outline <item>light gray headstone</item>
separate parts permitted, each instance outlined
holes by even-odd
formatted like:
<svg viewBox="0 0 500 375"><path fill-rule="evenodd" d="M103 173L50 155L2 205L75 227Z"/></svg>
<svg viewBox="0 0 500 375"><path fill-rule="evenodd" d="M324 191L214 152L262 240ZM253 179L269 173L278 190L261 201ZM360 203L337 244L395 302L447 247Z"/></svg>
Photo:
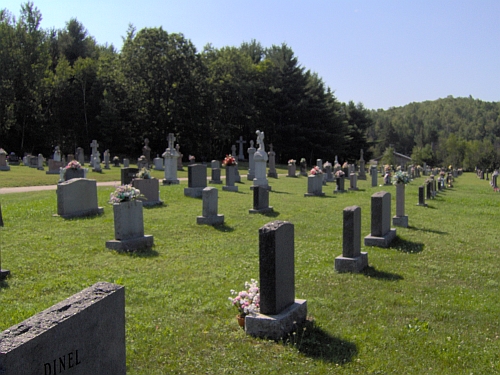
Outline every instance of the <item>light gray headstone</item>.
<svg viewBox="0 0 500 375"><path fill-rule="evenodd" d="M98 215L103 213L103 207L98 207L97 192L97 187L96 180L93 180L81 178L76 178L57 184L57 215L67 218Z"/></svg>

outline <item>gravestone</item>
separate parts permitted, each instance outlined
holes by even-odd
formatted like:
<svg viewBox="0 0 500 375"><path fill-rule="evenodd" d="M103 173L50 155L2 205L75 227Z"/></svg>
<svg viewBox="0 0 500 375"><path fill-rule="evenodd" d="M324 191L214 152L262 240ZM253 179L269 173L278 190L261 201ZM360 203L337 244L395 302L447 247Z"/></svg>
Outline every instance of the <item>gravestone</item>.
<svg viewBox="0 0 500 375"><path fill-rule="evenodd" d="M352 191L356 191L359 190L357 186L357 176L354 172L350 174L350 186L348 190Z"/></svg>
<svg viewBox="0 0 500 375"><path fill-rule="evenodd" d="M334 177L332 164L327 161L324 165L325 173L327 182L333 182L335 181L335 177Z"/></svg>
<svg viewBox="0 0 500 375"><path fill-rule="evenodd" d="M82 168L77 169L71 168L64 168L64 181L68 181L72 179L81 178L85 178L85 170Z"/></svg>
<svg viewBox="0 0 500 375"><path fill-rule="evenodd" d="M64 167L63 163L62 161L58 161L51 159L49 159L48 164L49 170L45 172L47 173L45 174L59 174L60 172L60 168Z"/></svg>
<svg viewBox="0 0 500 375"><path fill-rule="evenodd" d="M164 166L163 165L164 161L162 157L161 159L158 154L157 157L153 159L154 168L155 170L159 170L163 171L164 170Z"/></svg>
<svg viewBox="0 0 500 375"><path fill-rule="evenodd" d="M396 214L393 218L393 226L408 227L408 217L405 213L405 183L396 183Z"/></svg>
<svg viewBox="0 0 500 375"><path fill-rule="evenodd" d="M1 203L0 205L0 227L4 227L3 216L2 217Z"/></svg>
<svg viewBox="0 0 500 375"><path fill-rule="evenodd" d="M419 197L419 201L417 205L418 206L422 206L427 207L427 205L425 202L425 187L423 186L419 186L418 197Z"/></svg>
<svg viewBox="0 0 500 375"><path fill-rule="evenodd" d="M274 178L278 178L278 175L276 169L275 161L275 157L276 153L273 150L273 145L271 144L268 146L270 147L270 151L268 153L269 166L269 170L267 176L268 177Z"/></svg>
<svg viewBox="0 0 500 375"><path fill-rule="evenodd" d="M255 177L255 168L254 155L256 151L254 147L254 141L250 139L250 146L247 150L247 151L249 155L249 167L247 176L247 180L253 181Z"/></svg>
<svg viewBox="0 0 500 375"><path fill-rule="evenodd" d="M121 185L129 185L135 177L139 170L138 168L125 168L125 167L121 169Z"/></svg>
<svg viewBox="0 0 500 375"><path fill-rule="evenodd" d="M55 161L61 162L62 161L60 147L58 146L56 146L54 151L53 158L51 158Z"/></svg>
<svg viewBox="0 0 500 375"><path fill-rule="evenodd" d="M268 160L268 156L265 151L264 138L264 132L257 130L256 132L257 136L257 140L258 148L254 155L255 173L255 177L253 180L253 186L258 186L269 187L267 178L266 177L266 164Z"/></svg>
<svg viewBox="0 0 500 375"><path fill-rule="evenodd" d="M253 209L249 209L249 213L259 213L263 214L266 213L273 212L273 207L269 207L269 190L266 188L258 186L253 188Z"/></svg>
<svg viewBox="0 0 500 375"><path fill-rule="evenodd" d="M368 258L366 252L361 252L361 208L358 206L353 206L343 209L343 248L342 255L335 258L335 270L339 272L359 272L368 266Z"/></svg>
<svg viewBox="0 0 500 375"><path fill-rule="evenodd" d="M136 198L142 202L143 206L146 207L154 206L163 204L160 198L159 184L159 180L155 178L150 178L146 179L140 178L134 178L131 182L132 186L140 191L140 192L144 197Z"/></svg>
<svg viewBox="0 0 500 375"><path fill-rule="evenodd" d="M2 149L0 149L0 171L10 171L10 167L7 162L7 153Z"/></svg>
<svg viewBox="0 0 500 375"><path fill-rule="evenodd" d="M97 188L96 180L78 178L62 182L57 185L57 215L67 219L75 217L95 216L103 213L103 207L98 207Z"/></svg>
<svg viewBox="0 0 500 375"><path fill-rule="evenodd" d="M42 154L39 154L37 158L30 158L30 165L31 167L31 162L36 160L37 170L44 170L44 163L45 159Z"/></svg>
<svg viewBox="0 0 500 375"><path fill-rule="evenodd" d="M253 315L246 315L245 320L245 329L246 333L253 336L277 340L292 332L295 328L306 320L307 312L307 301L295 299L294 250L294 225L288 222L275 221L265 225L259 229L259 260L260 294L260 313Z"/></svg>
<svg viewBox="0 0 500 375"><path fill-rule="evenodd" d="M300 175L303 176L307 177L308 176L307 169L307 164L304 158L300 163Z"/></svg>
<svg viewBox="0 0 500 375"><path fill-rule="evenodd" d="M75 158L73 154L68 154L67 164L68 163L72 162L71 161L75 160Z"/></svg>
<svg viewBox="0 0 500 375"><path fill-rule="evenodd" d="M216 160L212 160L211 165L211 179L209 182L209 183L214 184L222 184L221 175L220 162Z"/></svg>
<svg viewBox="0 0 500 375"><path fill-rule="evenodd" d="M107 151L106 149L103 155L104 157L104 162L105 164L104 169L110 169L110 153L108 148Z"/></svg>
<svg viewBox="0 0 500 375"><path fill-rule="evenodd" d="M383 191L372 194L371 201L371 233L367 236L364 239L365 246L369 246L388 247L392 241L396 236L396 229L390 228L391 220L391 197L390 193Z"/></svg>
<svg viewBox="0 0 500 375"><path fill-rule="evenodd" d="M308 186L307 189L307 193L304 194L305 197L314 196L324 196L325 194L326 193L322 192L323 180L323 174L319 174L315 175L309 175L307 179Z"/></svg>
<svg viewBox="0 0 500 375"><path fill-rule="evenodd" d="M99 145L96 140L93 140L90 146L92 150L91 163L93 172L100 172L102 171L101 167L101 163L100 154L98 150Z"/></svg>
<svg viewBox="0 0 500 375"><path fill-rule="evenodd" d="M341 193L345 193L346 191L344 187L345 187L345 177L343 176L339 177L336 177L336 189L332 192L335 194Z"/></svg>
<svg viewBox="0 0 500 375"><path fill-rule="evenodd" d="M226 184L221 188L225 191L229 191L236 192L238 191L238 186L235 186L235 173L234 169L237 168L233 165L229 166L225 166L226 173L226 178L225 180Z"/></svg>
<svg viewBox="0 0 500 375"><path fill-rule="evenodd" d="M120 162L118 157L116 155L113 159L113 167L120 167Z"/></svg>
<svg viewBox="0 0 500 375"><path fill-rule="evenodd" d="M378 185L378 175L376 166L371 166L370 171L371 171L372 183L372 187L377 187Z"/></svg>
<svg viewBox="0 0 500 375"><path fill-rule="evenodd" d="M17 166L20 165L20 158L13 152L11 152L8 157L8 164L12 166L13 165Z"/></svg>
<svg viewBox="0 0 500 375"><path fill-rule="evenodd" d="M363 155L363 149L361 149L360 154L359 166L359 170L358 179L361 180L366 180L365 163L365 161Z"/></svg>
<svg viewBox="0 0 500 375"><path fill-rule="evenodd" d="M245 141L244 141L242 136L240 136L238 141L235 142L239 144L239 149L238 160L243 161L245 160L243 150L243 145L247 142Z"/></svg>
<svg viewBox="0 0 500 375"><path fill-rule="evenodd" d="M84 166L84 152L83 148L79 147L76 150L75 157L78 162L83 166Z"/></svg>
<svg viewBox="0 0 500 375"><path fill-rule="evenodd" d="M293 162L289 162L288 165L288 173L286 177L297 177L296 172L296 166L295 161Z"/></svg>
<svg viewBox="0 0 500 375"><path fill-rule="evenodd" d="M136 200L129 201L113 204L115 239L113 240L106 241L106 248L119 251L134 251L152 248L154 241L153 235L144 235L143 210L142 202L136 199Z"/></svg>
<svg viewBox="0 0 500 375"><path fill-rule="evenodd" d="M175 148L178 156L177 161L177 170L179 171L184 171L182 161L183 155L180 151L180 145L178 144L176 144Z"/></svg>
<svg viewBox="0 0 500 375"><path fill-rule="evenodd" d="M88 374L103 375L107 374L126 375L125 316L125 288L121 286L105 282L99 282L0 333L0 372L6 375L29 375L33 374L48 375L65 373L79 375Z"/></svg>
<svg viewBox="0 0 500 375"><path fill-rule="evenodd" d="M143 169L144 168L149 169L149 164L145 156L143 155L142 155L138 158L137 162L137 166L139 169Z"/></svg>
<svg viewBox="0 0 500 375"><path fill-rule="evenodd" d="M218 213L218 190L213 187L207 187L203 189L202 194L203 205L202 210L202 216L197 216L197 224L219 225L224 223L224 215Z"/></svg>
<svg viewBox="0 0 500 375"><path fill-rule="evenodd" d="M164 163L165 167L164 178L163 183L164 185L179 184L179 180L177 179L178 161L179 157L179 153L174 147L174 143L176 139L173 133L169 133L167 139L168 143L168 147L162 155L165 161Z"/></svg>
<svg viewBox="0 0 500 375"><path fill-rule="evenodd" d="M142 154L145 158L148 165L151 163L151 149L149 146L149 140L150 139L146 138L144 140L144 146L142 149Z"/></svg>
<svg viewBox="0 0 500 375"><path fill-rule="evenodd" d="M426 199L429 200L432 198L432 185L430 181L431 180L427 180L425 184L426 184Z"/></svg>
<svg viewBox="0 0 500 375"><path fill-rule="evenodd" d="M129 168L130 164L130 160L128 158L124 158L123 160L123 164L124 168Z"/></svg>
<svg viewBox="0 0 500 375"><path fill-rule="evenodd" d="M190 197L197 198L202 197L202 193L203 189L207 187L207 169L206 165L200 164L193 164L188 166L188 188L184 188L184 195Z"/></svg>

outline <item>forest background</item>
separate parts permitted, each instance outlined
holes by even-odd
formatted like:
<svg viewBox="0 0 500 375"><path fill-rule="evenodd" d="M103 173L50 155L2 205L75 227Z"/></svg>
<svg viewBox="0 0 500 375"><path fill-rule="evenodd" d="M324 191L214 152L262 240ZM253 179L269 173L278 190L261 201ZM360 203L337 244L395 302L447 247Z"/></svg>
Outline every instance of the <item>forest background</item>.
<svg viewBox="0 0 500 375"><path fill-rule="evenodd" d="M58 144L64 154L75 153L76 147L83 147L88 154L91 139L98 139L101 150L109 149L112 155L138 157L145 137L149 139L153 155L164 153L168 133L174 133L185 157L191 154L202 160L221 159L241 135L245 140L255 139L256 129L266 132L266 144L273 143L278 162L305 157L311 165L318 158L353 162L359 159L361 149L365 150L365 159L384 155L383 162L391 163L392 150L411 156L416 164L452 165L471 170L475 168L497 168L500 164L500 103L468 98L447 98L382 110L369 110L360 103L341 103L317 74L301 66L291 47L285 44L263 47L257 40L218 49L209 44L200 53L182 33L169 33L161 28L145 28L138 31L130 24L120 52L110 45L99 45L77 19L70 19L62 30L40 28L41 12L31 3L25 3L18 18L6 9L0 12L0 147L20 155L25 153L50 155Z"/></svg>

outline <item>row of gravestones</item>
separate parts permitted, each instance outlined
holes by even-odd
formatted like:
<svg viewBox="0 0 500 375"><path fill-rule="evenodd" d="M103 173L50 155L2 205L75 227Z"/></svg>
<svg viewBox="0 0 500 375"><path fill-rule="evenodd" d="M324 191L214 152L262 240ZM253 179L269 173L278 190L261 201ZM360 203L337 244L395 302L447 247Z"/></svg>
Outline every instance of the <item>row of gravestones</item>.
<svg viewBox="0 0 500 375"><path fill-rule="evenodd" d="M0 334L0 370L6 374L56 374L71 369L74 374L126 374L125 343L125 302L124 287L101 282L8 329ZM259 229L260 314L245 316L245 331L249 335L277 340L288 334L305 321L307 314L307 301L295 299L294 255L294 225L288 222L276 221L267 224ZM343 209L343 254L335 259L335 269L340 272L358 272L368 266L367 252L361 252L361 207L353 206ZM371 205L371 233L365 237L365 246L387 247L396 236L396 230L390 227L390 194L382 191L373 195Z"/></svg>

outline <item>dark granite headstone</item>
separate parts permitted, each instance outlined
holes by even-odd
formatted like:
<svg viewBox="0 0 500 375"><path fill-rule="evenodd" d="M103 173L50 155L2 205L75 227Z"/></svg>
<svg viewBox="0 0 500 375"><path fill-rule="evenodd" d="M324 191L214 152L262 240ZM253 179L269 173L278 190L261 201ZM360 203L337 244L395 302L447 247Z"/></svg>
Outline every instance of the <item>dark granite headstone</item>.
<svg viewBox="0 0 500 375"><path fill-rule="evenodd" d="M260 295L260 310L262 314L274 315L279 313L294 303L295 292L294 281L294 227L292 223L280 221L275 221L265 225L259 229L259 243Z"/></svg>
<svg viewBox="0 0 500 375"><path fill-rule="evenodd" d="M139 169L138 168L134 168L126 167L121 169L121 184L124 185L131 184L132 180L136 177L135 176L139 171Z"/></svg>
<svg viewBox="0 0 500 375"><path fill-rule="evenodd" d="M335 269L339 272L359 272L368 266L367 252L361 252L361 208L358 206L352 206L344 209L343 212L343 249L342 256L335 258Z"/></svg>
<svg viewBox="0 0 500 375"><path fill-rule="evenodd" d="M0 373L7 375L48 375L64 373L79 375L103 374L126 375L125 324L125 290L123 286L103 282L99 282L38 314L0 333Z"/></svg>
<svg viewBox="0 0 500 375"><path fill-rule="evenodd" d="M253 189L253 209L249 209L249 213L264 213L273 212L273 207L269 207L269 191L267 188L260 186L254 186Z"/></svg>
<svg viewBox="0 0 500 375"><path fill-rule="evenodd" d="M396 230L391 228L391 194L382 190L372 195L371 200L371 233L365 237L365 246L371 246L388 247L393 239L396 237Z"/></svg>

